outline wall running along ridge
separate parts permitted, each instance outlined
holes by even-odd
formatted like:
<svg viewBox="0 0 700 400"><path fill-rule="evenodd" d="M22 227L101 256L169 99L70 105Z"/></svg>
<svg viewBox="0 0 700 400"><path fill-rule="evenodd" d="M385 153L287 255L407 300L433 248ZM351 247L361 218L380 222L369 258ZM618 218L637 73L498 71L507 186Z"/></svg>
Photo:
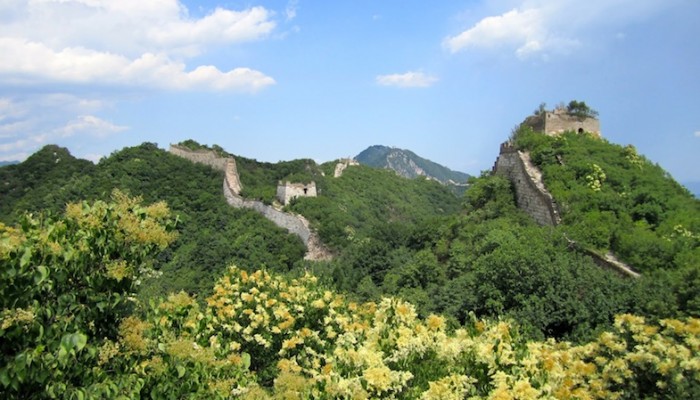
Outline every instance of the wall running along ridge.
<svg viewBox="0 0 700 400"><path fill-rule="evenodd" d="M212 150L198 150L194 151L177 145L170 145L170 153L194 162L204 164L218 170L224 171L223 193L229 205L238 208L248 208L256 211L280 227L301 238L307 248L305 259L314 261L319 260L327 260L332 258L330 251L324 246L316 233L310 228L309 223L303 216L284 212L259 201L245 199L240 196L241 185L235 159L226 157L220 157Z"/></svg>
<svg viewBox="0 0 700 400"><path fill-rule="evenodd" d="M529 153L518 151L511 142L504 142L500 148L500 153L491 172L508 178L513 185L516 193L517 206L531 216L539 225L556 226L561 223L561 219L556 202L543 183L541 173L537 167L531 162ZM590 256L597 265L617 272L625 276L638 277L639 275L634 269L620 261L611 253L601 255L596 252L582 247L570 239L570 248Z"/></svg>
<svg viewBox="0 0 700 400"><path fill-rule="evenodd" d="M493 169L494 173L507 177L514 184L518 207L525 211L540 225L557 226L561 221L557 206L552 196L546 189L542 181L540 172L530 161L529 154L517 150L509 141L501 145L500 152Z"/></svg>

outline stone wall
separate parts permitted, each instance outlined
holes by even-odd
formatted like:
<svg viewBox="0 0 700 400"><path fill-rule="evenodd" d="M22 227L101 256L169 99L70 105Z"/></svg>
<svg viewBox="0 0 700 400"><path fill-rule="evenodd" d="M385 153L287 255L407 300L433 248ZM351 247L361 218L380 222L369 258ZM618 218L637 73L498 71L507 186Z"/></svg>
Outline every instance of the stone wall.
<svg viewBox="0 0 700 400"><path fill-rule="evenodd" d="M234 207L251 209L256 211L280 227L299 237L307 248L306 260L327 260L332 258L332 254L322 243L315 232L310 228L309 223L303 216L284 212L258 201L244 199L240 195L241 185L236 163L234 158L221 158L214 152L210 150L201 150L195 151L175 145L170 145L170 153L182 157L196 163L204 164L225 172L225 177L223 183L223 192L228 204Z"/></svg>
<svg viewBox="0 0 700 400"><path fill-rule="evenodd" d="M358 161L355 160L350 158L345 158L347 159L341 159L336 165L334 172L334 177L337 178L341 177L344 170L346 169L350 166L356 166L360 165Z"/></svg>
<svg viewBox="0 0 700 400"><path fill-rule="evenodd" d="M228 159L228 158L221 157L212 150L193 150L180 146L171 144L169 150L170 153L189 160L193 162L207 165L218 170L225 171Z"/></svg>
<svg viewBox="0 0 700 400"><path fill-rule="evenodd" d="M594 118L580 118L569 114L565 112L559 112L559 110L555 110L554 112L545 112L544 129L544 133L548 135L556 135L568 131L581 132L579 133L588 132L600 136L600 124L598 120Z"/></svg>
<svg viewBox="0 0 700 400"><path fill-rule="evenodd" d="M555 226L559 223L560 219L556 204L552 197L543 185L539 171L531 163L528 154L519 151L511 144L507 142L501 145L500 153L493 169L494 173L507 177L513 184L515 189L518 207L530 215L538 224Z"/></svg>
<svg viewBox="0 0 700 400"><path fill-rule="evenodd" d="M556 109L553 111L547 111L537 115L533 115L526 118L523 124L530 127L535 131L544 133L550 136L557 135L567 131L580 132L586 132L591 133L598 137L602 136L601 135L599 119L593 118L581 118L567 113L565 109Z"/></svg>
<svg viewBox="0 0 700 400"><path fill-rule="evenodd" d="M515 190L518 207L530 215L538 224L554 226L561 224L561 220L557 204L545 187L539 169L531 163L529 153L518 151L511 143L507 142L501 145L499 156L491 172L507 177L512 183ZM582 247L573 241L569 240L569 248L591 257L594 262L601 267L612 270L625 276L636 278L640 275L630 266L620 261L611 252L603 255L589 249Z"/></svg>

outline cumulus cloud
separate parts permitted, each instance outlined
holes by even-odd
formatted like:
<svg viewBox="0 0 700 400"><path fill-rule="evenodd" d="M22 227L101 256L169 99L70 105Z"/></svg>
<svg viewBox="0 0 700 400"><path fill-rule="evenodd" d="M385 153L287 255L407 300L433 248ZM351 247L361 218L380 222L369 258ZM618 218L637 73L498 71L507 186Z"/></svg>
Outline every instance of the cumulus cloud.
<svg viewBox="0 0 700 400"><path fill-rule="evenodd" d="M125 126L120 126L92 115L83 115L69 122L64 126L56 130L56 133L64 137L69 137L78 134L85 134L101 138L129 129Z"/></svg>
<svg viewBox="0 0 700 400"><path fill-rule="evenodd" d="M405 88L416 87L429 87L438 81L438 78L421 72L410 71L402 74L396 74L380 75L376 77L377 84L384 86L392 86Z"/></svg>
<svg viewBox="0 0 700 400"><path fill-rule="evenodd" d="M73 140L83 144L87 140L102 140L108 136L127 131L128 127L113 123L95 115L94 113L110 105L104 101L79 97L74 95L61 93L35 94L17 98L4 97L0 99L0 160L22 160L45 144L61 142ZM74 118L66 117L75 114L80 115Z"/></svg>
<svg viewBox="0 0 700 400"><path fill-rule="evenodd" d="M48 82L75 84L121 85L183 90L210 90L252 92L275 83L274 79L244 66L223 72L212 65L187 66L186 60L212 46L260 39L268 36L276 27L269 11L261 6L238 11L219 8L200 18L191 18L187 9L178 0L37 0L27 1L8 0L0 6L0 14L9 20L0 22L0 54L4 54L0 67L0 82L12 84L40 84Z"/></svg>
<svg viewBox="0 0 700 400"><path fill-rule="evenodd" d="M215 90L229 90L247 92L253 92L275 83L274 79L250 68L237 68L227 72L223 72L213 66L200 66L192 71L186 71L185 63L171 60L167 55L147 53L136 59L132 60L120 55L77 47L55 51L41 43L11 38L0 38L0 53L7 56L6 61L0 64L0 80L3 76L6 82L17 84L31 84L53 82L80 84L108 84L182 90L194 89Z"/></svg>
<svg viewBox="0 0 700 400"><path fill-rule="evenodd" d="M670 6L678 1L659 2L654 0L591 0L584 2L573 0L550 1L542 0L520 0L517 7L508 9L499 14L484 17L462 32L444 39L443 46L452 53L474 49L507 49L522 58L536 54L559 53L567 53L578 47L589 33L608 26L618 29L628 23L643 20L662 8ZM514 2L507 2L511 7Z"/></svg>

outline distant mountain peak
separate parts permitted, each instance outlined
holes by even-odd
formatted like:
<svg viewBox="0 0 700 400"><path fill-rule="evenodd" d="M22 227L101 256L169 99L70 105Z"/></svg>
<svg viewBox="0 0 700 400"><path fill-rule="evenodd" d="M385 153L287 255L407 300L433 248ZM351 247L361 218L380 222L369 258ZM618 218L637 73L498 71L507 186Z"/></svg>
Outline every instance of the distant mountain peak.
<svg viewBox="0 0 700 400"><path fill-rule="evenodd" d="M447 185L458 186L465 186L470 175L462 172L454 171L437 163L421 157L409 150L381 145L372 145L357 155L355 159L361 164L377 168L391 169L401 176L408 178L414 178L423 176L429 179L435 180Z"/></svg>

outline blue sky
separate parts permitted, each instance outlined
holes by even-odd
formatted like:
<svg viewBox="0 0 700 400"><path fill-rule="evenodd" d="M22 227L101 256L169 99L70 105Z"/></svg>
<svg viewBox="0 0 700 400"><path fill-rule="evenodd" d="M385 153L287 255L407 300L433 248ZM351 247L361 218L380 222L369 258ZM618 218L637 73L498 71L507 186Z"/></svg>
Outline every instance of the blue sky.
<svg viewBox="0 0 700 400"><path fill-rule="evenodd" d="M319 0L277 1L77 0L5 0L0 3L0 160L22 160L45 144L54 143L68 147L74 155L95 160L121 148L146 141L158 143L160 147L189 138L208 144L219 144L231 153L270 162L308 157L320 162L355 155L370 145L379 144L411 149L420 155L460 171L476 174L493 166L500 142L506 140L513 128L544 101L550 107L573 99L582 100L600 112L602 135L615 144L631 144L682 182L700 181L700 23L700 3L696 0L502 0L480 1Z"/></svg>

